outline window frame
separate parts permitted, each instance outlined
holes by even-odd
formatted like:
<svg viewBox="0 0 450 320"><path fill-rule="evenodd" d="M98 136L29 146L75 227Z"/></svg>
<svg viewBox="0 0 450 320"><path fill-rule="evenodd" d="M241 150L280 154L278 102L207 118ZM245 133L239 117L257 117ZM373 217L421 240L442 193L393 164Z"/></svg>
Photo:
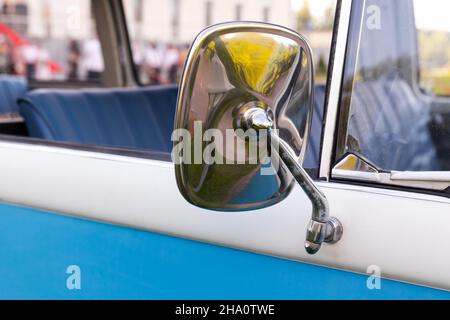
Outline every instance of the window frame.
<svg viewBox="0 0 450 320"><path fill-rule="evenodd" d="M117 1L117 5L116 12L117 20L120 20L123 32L123 37L124 43L122 44L124 48L125 53L127 62L129 65L129 78L131 78L131 81L126 81L131 85L136 85L139 87L149 87L154 86L151 84L142 82L142 81L139 75L138 68L133 58L133 53L132 42L130 33L129 28L128 19L127 15L125 11L124 0L119 0L121 1Z"/></svg>
<svg viewBox="0 0 450 320"><path fill-rule="evenodd" d="M332 140L332 148L330 153L330 161L327 167L327 174L326 179L331 182L359 186L372 187L382 189L405 191L440 196L450 198L450 186L443 190L432 190L427 188L425 182L423 188L402 184L376 182L372 180L349 175L348 177L337 177L333 174L335 166L344 159L345 153L342 152L345 148L347 136L347 128L349 112L355 80L355 72L357 65L357 57L360 44L361 30L364 19L364 2L358 1L342 0L342 3L351 1L351 11L348 19L348 33L344 39L336 40L336 46L339 45L338 41L345 41L345 47L344 56L338 57L338 63L342 63L342 72L337 75L339 78L339 95L337 103L335 107L336 115L336 119L327 119L325 125L329 132L332 123L336 124L333 129L334 137ZM416 81L412 88L415 93L419 93L418 97L421 98L420 90ZM323 164L321 162L321 178L324 178ZM345 81L350 78L347 90L345 87ZM328 102L327 115L330 108ZM321 151L326 154L326 148ZM437 173L447 174L447 171ZM336 78L330 80L337 82ZM362 156L361 160L366 160ZM343 96L347 96L346 100ZM358 39L358 41L353 40Z"/></svg>

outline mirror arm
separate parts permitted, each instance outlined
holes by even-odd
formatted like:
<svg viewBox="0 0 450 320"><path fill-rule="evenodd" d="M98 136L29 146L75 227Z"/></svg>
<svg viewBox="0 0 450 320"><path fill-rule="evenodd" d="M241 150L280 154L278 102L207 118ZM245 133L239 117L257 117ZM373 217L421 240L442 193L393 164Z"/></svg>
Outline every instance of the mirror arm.
<svg viewBox="0 0 450 320"><path fill-rule="evenodd" d="M250 106L238 122L242 124L244 129L252 129L258 132L266 130L269 137L272 152L276 152L279 158L286 166L312 203L312 217L307 229L305 248L309 254L314 254L319 251L323 242L332 244L338 242L341 238L343 233L343 229L342 225L338 219L330 216L329 204L327 199L323 192L319 189L311 178L293 155L286 143L278 136L277 132L273 130L273 119L265 110L256 106Z"/></svg>
<svg viewBox="0 0 450 320"><path fill-rule="evenodd" d="M317 186L301 165L300 165L282 139L276 134L271 131L270 137L273 148L278 154L281 159L310 200L313 208L312 214L312 218L308 226L305 244L306 251L310 254L314 254L319 251L323 242L330 243L336 243L341 239L343 231L342 225L338 219L330 217L328 200L321 190Z"/></svg>
<svg viewBox="0 0 450 320"><path fill-rule="evenodd" d="M278 154L283 162L287 167L313 204L313 219L320 222L327 222L329 215L329 206L327 198L319 188L315 184L302 166L300 166L286 145L286 143L275 134L271 134L271 141L275 151L278 150Z"/></svg>

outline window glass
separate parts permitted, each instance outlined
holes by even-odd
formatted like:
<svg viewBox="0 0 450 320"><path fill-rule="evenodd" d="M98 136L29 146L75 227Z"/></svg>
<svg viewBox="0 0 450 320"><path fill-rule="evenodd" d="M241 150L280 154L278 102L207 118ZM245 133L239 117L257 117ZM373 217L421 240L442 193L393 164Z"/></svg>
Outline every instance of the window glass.
<svg viewBox="0 0 450 320"><path fill-rule="evenodd" d="M0 0L0 73L25 76L29 79L43 81L100 81L104 68L103 57L100 43L97 37L95 23L90 0L60 0L56 1L40 0Z"/></svg>
<svg viewBox="0 0 450 320"><path fill-rule="evenodd" d="M195 36L203 29L210 25L230 21L256 21L274 23L299 31L308 38L313 48L319 82L325 82L330 49L336 1L332 0L221 0L123 0L131 39L134 58L141 83L146 84L165 84L178 82L189 47Z"/></svg>
<svg viewBox="0 0 450 320"><path fill-rule="evenodd" d="M350 37L347 51L337 149L338 160L349 153L357 154L380 170L394 171L443 171L450 170L450 99L437 98L432 92L424 90L422 86L423 82L432 83L439 76L448 72L448 64L445 60L449 53L441 54L441 60L436 55L440 49L431 48L438 45L424 40L424 32L434 34L438 39L447 38L444 42L447 47L448 35L433 31L424 26L437 26L444 27L449 23L443 12L447 12L448 4L442 1L426 0L368 0L355 3L353 8ZM439 90L446 90L445 77L439 80ZM435 82L434 91L438 88Z"/></svg>

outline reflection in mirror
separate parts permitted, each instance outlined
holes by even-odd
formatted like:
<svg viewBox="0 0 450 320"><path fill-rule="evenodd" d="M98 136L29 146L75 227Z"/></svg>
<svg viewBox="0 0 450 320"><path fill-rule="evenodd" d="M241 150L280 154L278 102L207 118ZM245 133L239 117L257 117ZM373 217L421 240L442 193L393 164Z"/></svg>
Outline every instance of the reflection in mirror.
<svg viewBox="0 0 450 320"><path fill-rule="evenodd" d="M293 178L285 167L271 157L272 147L267 134L248 129L242 121L251 113L261 110L270 117L270 123L301 164L305 153L312 104L313 72L310 48L304 39L296 33L282 27L253 23L229 23L211 27L199 35L191 49L184 72L179 95L176 124L174 157L183 161L175 160L177 179L181 191L188 201L201 207L219 210L247 210L272 205L284 199L292 188ZM267 117L262 117L260 121L267 121Z"/></svg>

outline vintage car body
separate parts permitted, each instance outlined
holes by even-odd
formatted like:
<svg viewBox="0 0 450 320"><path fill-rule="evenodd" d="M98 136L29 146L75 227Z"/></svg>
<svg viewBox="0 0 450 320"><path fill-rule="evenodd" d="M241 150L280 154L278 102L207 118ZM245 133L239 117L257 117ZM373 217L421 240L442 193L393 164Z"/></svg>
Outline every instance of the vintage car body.
<svg viewBox="0 0 450 320"><path fill-rule="evenodd" d="M344 226L343 238L335 245L326 245L314 256L304 251L304 234L310 217L311 203L297 185L288 198L272 207L241 213L213 212L190 205L179 192L168 145L161 142L159 151L143 153L98 147L94 148L59 142L45 142L4 136L0 144L0 165L1 169L0 204L0 298L7 299L129 299L446 299L450 298L450 200L445 190L450 184L449 172L435 172L419 179L401 172L400 182L414 181L416 187L403 183L390 184L383 180L382 172L361 172L343 167L335 167L336 145L342 137L340 131L342 90L354 54L352 50L367 8L374 2L389 6L393 16L412 9L408 1L398 1L398 5L383 1L357 1L343 0L338 2L332 61L327 88L317 88L316 97L322 93L326 111L321 110L318 100L311 136L310 154L305 164L328 199L332 215L338 218ZM42 117L46 119L48 102L45 91L33 96L35 106L23 99L22 106L24 120L34 121L32 108L42 106ZM80 290L67 290L67 268L72 265L79 266L82 278ZM71 99L101 99L87 91L66 97L61 94L60 105L69 105ZM379 270L381 278L381 288L374 288L367 284ZM171 125L175 110L160 121L155 107L155 121ZM36 133L35 138L45 138L45 130L37 126L28 130ZM165 137L174 128L165 126L158 134ZM119 93L112 101L129 101ZM59 117L63 121L77 115ZM55 141L59 133L54 129Z"/></svg>

